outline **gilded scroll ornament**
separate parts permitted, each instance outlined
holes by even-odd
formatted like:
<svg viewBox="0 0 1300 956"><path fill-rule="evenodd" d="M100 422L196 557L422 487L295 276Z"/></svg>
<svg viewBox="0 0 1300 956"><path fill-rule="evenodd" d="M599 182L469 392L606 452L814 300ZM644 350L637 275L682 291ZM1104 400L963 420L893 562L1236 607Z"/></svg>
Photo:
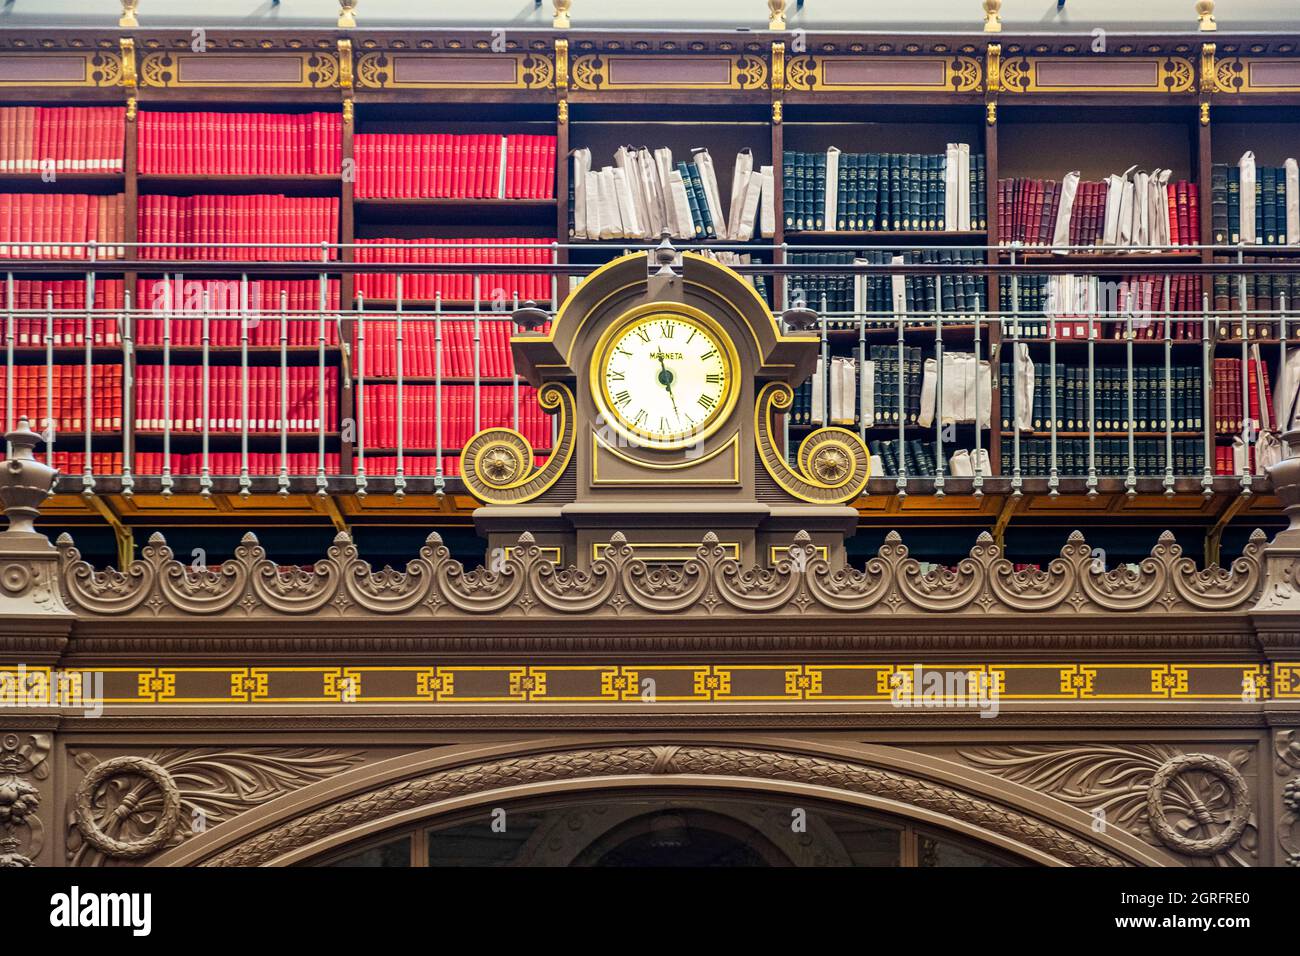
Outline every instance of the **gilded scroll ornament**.
<svg viewBox="0 0 1300 956"><path fill-rule="evenodd" d="M772 479L789 494L809 503L838 504L855 500L866 486L870 469L870 453L858 435L845 429L832 427L819 429L806 436L799 446L797 456L798 472L790 467L781 450L782 444L773 432L772 414L789 410L793 401L793 390L786 384L773 382L764 386L756 400L755 423L755 440L761 462Z"/></svg>
<svg viewBox="0 0 1300 956"><path fill-rule="evenodd" d="M557 417L555 445L543 466L535 466L535 451L525 437L514 429L502 428L485 429L472 436L462 451L463 479L469 492L481 501L491 504L517 504L531 500L544 492L558 480L568 465L575 446L575 406L573 394L566 385L548 382L539 390L538 401L544 411Z"/></svg>

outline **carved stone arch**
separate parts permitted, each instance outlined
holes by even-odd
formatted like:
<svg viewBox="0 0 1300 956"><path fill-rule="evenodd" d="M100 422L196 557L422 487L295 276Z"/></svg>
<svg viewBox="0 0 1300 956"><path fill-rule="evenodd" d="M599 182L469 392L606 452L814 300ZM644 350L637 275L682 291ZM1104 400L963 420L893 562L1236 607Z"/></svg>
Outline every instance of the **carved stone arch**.
<svg viewBox="0 0 1300 956"><path fill-rule="evenodd" d="M660 740L564 737L497 745L430 749L357 768L272 801L154 858L148 865L295 865L393 829L471 808L544 795L643 788L766 793L883 812L954 833L1039 864L1101 866L1180 865L1176 859L1113 827L1096 833L1087 814L1007 780L942 759L895 747L866 745L849 748L785 738L679 736Z"/></svg>

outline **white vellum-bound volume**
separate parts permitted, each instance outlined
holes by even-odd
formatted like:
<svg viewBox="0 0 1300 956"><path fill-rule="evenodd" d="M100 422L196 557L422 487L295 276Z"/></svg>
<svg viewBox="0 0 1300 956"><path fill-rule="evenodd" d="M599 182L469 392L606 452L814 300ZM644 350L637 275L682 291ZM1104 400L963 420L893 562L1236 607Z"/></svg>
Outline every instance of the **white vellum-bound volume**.
<svg viewBox="0 0 1300 956"><path fill-rule="evenodd" d="M588 170L584 175L586 204L585 211L586 239L600 239L601 223L600 212L601 208L599 175L597 171Z"/></svg>
<svg viewBox="0 0 1300 956"><path fill-rule="evenodd" d="M1286 200L1286 245L1300 245L1300 169L1295 158L1287 158L1284 163L1285 190Z"/></svg>
<svg viewBox="0 0 1300 956"><path fill-rule="evenodd" d="M958 221L959 197L959 169L960 151L958 145L954 143L946 144L944 176L945 193L944 214L944 231L960 231L960 226Z"/></svg>
<svg viewBox="0 0 1300 956"><path fill-rule="evenodd" d="M625 169L616 166L610 171L615 185L615 195L620 220L622 224L621 237L626 238L644 238L644 233L638 217L632 192Z"/></svg>
<svg viewBox="0 0 1300 956"><path fill-rule="evenodd" d="M819 357L816 368L812 377L810 411L810 424L825 424L826 419L825 408L825 385L824 381L825 371L823 358Z"/></svg>
<svg viewBox="0 0 1300 956"><path fill-rule="evenodd" d="M1256 169L1255 156L1252 151L1246 151L1238 161L1240 182L1239 199L1240 241L1245 244L1253 244L1263 240L1256 233Z"/></svg>
<svg viewBox="0 0 1300 956"><path fill-rule="evenodd" d="M599 223L598 238L603 239L623 238L624 231L618 185L615 176L615 170L611 167L603 167L597 175L598 185L598 217Z"/></svg>
<svg viewBox="0 0 1300 956"><path fill-rule="evenodd" d="M1079 181L1081 175L1080 171L1071 171L1063 177L1060 197L1052 242L1053 246L1068 246L1070 239L1070 225L1073 207Z"/></svg>
<svg viewBox="0 0 1300 956"><path fill-rule="evenodd" d="M1134 190L1133 221L1131 229L1131 241L1134 246L1145 246L1149 244L1150 230L1149 202L1150 188L1150 174L1139 170L1134 176Z"/></svg>
<svg viewBox="0 0 1300 956"><path fill-rule="evenodd" d="M1032 430L1032 407L1035 379L1034 368L1027 343L1016 343L1015 351L1014 372L1014 424L1017 430L1026 431Z"/></svg>
<svg viewBox="0 0 1300 956"><path fill-rule="evenodd" d="M842 152L839 148L831 146L826 152L826 178L823 208L823 219L826 231L834 231L837 227L837 216L839 185L839 159Z"/></svg>
<svg viewBox="0 0 1300 956"><path fill-rule="evenodd" d="M688 220L684 224L680 219L672 186L672 174L674 170L671 148L655 148L653 156L662 193L663 213L664 223L674 237L684 237L693 232L693 224ZM684 228L690 232L683 233Z"/></svg>
<svg viewBox="0 0 1300 956"><path fill-rule="evenodd" d="M753 170L753 158L750 148L744 148L737 153L734 167L728 219L729 228L725 238L736 240L741 239L742 225L739 220L742 216ZM752 238L752 217L750 223L750 235L744 238ZM755 213L757 208L755 201Z"/></svg>
<svg viewBox="0 0 1300 956"><path fill-rule="evenodd" d="M590 170L591 156L589 149L579 148L572 151L574 184L574 217L572 233L575 239L587 239L587 175Z"/></svg>
<svg viewBox="0 0 1300 956"><path fill-rule="evenodd" d="M923 427L928 427L933 421L937 389L938 365L934 357L924 359L920 397L920 407L918 417L918 424Z"/></svg>
<svg viewBox="0 0 1300 956"><path fill-rule="evenodd" d="M959 142L958 171L959 183L958 194L959 200L957 213L958 219L958 231L965 231L973 228L970 221L970 184L971 180L970 171L971 158L969 144Z"/></svg>
<svg viewBox="0 0 1300 956"><path fill-rule="evenodd" d="M865 428L875 425L874 395L875 362L870 360L861 362L860 389L861 423Z"/></svg>
<svg viewBox="0 0 1300 956"><path fill-rule="evenodd" d="M724 238L728 235L726 218L722 208L714 165L709 151L705 148L692 148L691 152L700 177L709 211L717 238Z"/></svg>
<svg viewBox="0 0 1300 956"><path fill-rule="evenodd" d="M775 236L775 217L774 167L769 165L760 167L761 181L760 224L760 235L764 238L770 238Z"/></svg>
<svg viewBox="0 0 1300 956"><path fill-rule="evenodd" d="M669 172L669 189L671 194L674 213L674 238L685 239L694 238L694 226L687 195L685 182L680 171L674 169Z"/></svg>
<svg viewBox="0 0 1300 956"><path fill-rule="evenodd" d="M1102 240L1102 245L1113 246L1117 244L1120 203L1122 197L1124 180L1121 176L1113 174L1106 178L1107 189L1106 193L1104 226Z"/></svg>
<svg viewBox="0 0 1300 956"><path fill-rule="evenodd" d="M762 186L762 177L760 173L749 172L745 174L747 180L740 206L732 209L733 229L731 239L741 241L753 240L755 228L757 224Z"/></svg>

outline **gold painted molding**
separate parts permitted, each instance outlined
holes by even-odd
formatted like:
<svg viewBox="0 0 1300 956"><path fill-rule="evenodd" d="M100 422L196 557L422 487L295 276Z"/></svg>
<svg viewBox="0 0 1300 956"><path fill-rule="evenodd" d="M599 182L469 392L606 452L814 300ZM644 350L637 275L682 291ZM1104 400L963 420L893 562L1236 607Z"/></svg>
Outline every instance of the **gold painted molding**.
<svg viewBox="0 0 1300 956"><path fill-rule="evenodd" d="M87 50L56 53L0 52L0 89L28 88L47 89L60 87L105 88L127 86L122 54L101 50ZM33 75L30 67L34 62L49 69L44 77ZM121 38L121 50L134 49L134 41L129 38Z"/></svg>
<svg viewBox="0 0 1300 956"><path fill-rule="evenodd" d="M535 453L529 441L517 431L507 428L484 429L472 436L462 450L462 477L468 491L485 504L520 504L536 498L552 486L567 468L575 447L575 402L573 394L566 385L552 382L544 384L538 393L538 402L546 413L559 416L555 443L545 463L539 467L535 463Z"/></svg>
<svg viewBox="0 0 1300 956"><path fill-rule="evenodd" d="M271 53L198 53L164 51L145 53L140 65L141 85L150 88L189 89L212 88L331 89L340 85L340 63L338 54L315 51L287 51ZM281 71L275 78L257 69L266 67L273 61L279 61ZM213 68L220 65L227 67L225 71ZM250 69L246 72L239 68L246 65Z"/></svg>
<svg viewBox="0 0 1300 956"><path fill-rule="evenodd" d="M916 674L964 672L972 689L983 674L987 694L1005 702L1216 702L1254 707L1264 700L1300 700L1300 661L1261 663L1241 661L1103 661L947 662L939 660L860 663L718 661L685 663L646 661L551 663L516 661L487 666L431 661L395 666L367 666L334 661L286 666L250 664L83 667L104 675L101 697L75 673L58 672L43 664L0 666L0 703L6 706L165 705L223 704L228 705L398 703L474 704L485 703L641 703L641 680L654 679L657 703L714 704L732 702L892 702L895 692L906 698L925 692L914 684ZM971 703L971 694L949 697L946 686L934 703Z"/></svg>
<svg viewBox="0 0 1300 956"><path fill-rule="evenodd" d="M355 68L357 87L365 89L468 89L491 90L544 90L556 88L555 59L550 55L531 52L487 56L479 53L404 53L372 51L357 56Z"/></svg>
<svg viewBox="0 0 1300 956"><path fill-rule="evenodd" d="M1223 59L1215 59L1212 73L1214 91L1227 94L1298 93L1300 89L1300 62L1293 58L1239 57L1231 57Z"/></svg>
<svg viewBox="0 0 1300 956"><path fill-rule="evenodd" d="M805 92L835 92L884 91L974 93L979 91L983 79L980 61L970 56L831 56L809 55L792 58L785 67L786 83L789 90Z"/></svg>
<svg viewBox="0 0 1300 956"><path fill-rule="evenodd" d="M847 429L833 427L818 429L804 438L797 452L798 471L791 469L782 452L783 443L772 433L772 413L788 411L793 401L793 390L786 383L772 382L764 386L756 400L755 417L755 440L759 457L767 473L783 490L802 501L818 504L842 504L856 499L866 486L870 471L870 453L860 437Z"/></svg>
<svg viewBox="0 0 1300 956"><path fill-rule="evenodd" d="M748 54L694 54L669 57L658 55L620 54L591 54L577 57L573 60L572 81L574 89L588 92L626 90L717 90L748 91L766 88L769 80L769 67L764 57ZM711 82L698 79L678 79L688 66L713 71L715 78ZM650 66L651 79L634 79L621 75L625 68L635 71L642 65Z"/></svg>
<svg viewBox="0 0 1300 956"><path fill-rule="evenodd" d="M668 484L683 485L733 486L740 483L740 463L739 459L740 439L739 431L726 443L705 455L668 464L651 462L630 456L620 451L597 432L592 431L592 481L593 485L616 486L634 486ZM637 467L672 472L694 467L730 451L732 459L731 476L699 479L684 478L678 474L670 474L660 478L612 479L599 477L599 465L601 451Z"/></svg>
<svg viewBox="0 0 1300 956"><path fill-rule="evenodd" d="M1155 56L1106 59L1091 59L1079 57L1030 57L1020 56L1003 61L999 88L1008 93L1074 93L1085 92L1178 94L1191 92L1195 85L1195 66L1188 58ZM1064 78L1055 80L1053 75L1059 71L1065 74L1080 70L1096 72L1097 81L1090 83ZM1129 78L1117 78L1112 82L1101 82L1104 76L1103 70L1124 68L1130 71Z"/></svg>

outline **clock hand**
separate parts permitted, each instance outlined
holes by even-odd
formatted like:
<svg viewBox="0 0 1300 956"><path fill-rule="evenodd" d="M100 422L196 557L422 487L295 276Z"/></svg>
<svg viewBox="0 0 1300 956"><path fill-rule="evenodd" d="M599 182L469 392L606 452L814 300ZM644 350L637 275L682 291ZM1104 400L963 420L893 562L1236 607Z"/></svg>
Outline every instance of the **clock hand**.
<svg viewBox="0 0 1300 956"><path fill-rule="evenodd" d="M666 389L669 395L675 415L680 419L681 415L675 403L675 397L672 391L672 382L674 377L672 372L666 368L665 361L660 351L659 358L661 367L661 371L658 376L658 380Z"/></svg>

